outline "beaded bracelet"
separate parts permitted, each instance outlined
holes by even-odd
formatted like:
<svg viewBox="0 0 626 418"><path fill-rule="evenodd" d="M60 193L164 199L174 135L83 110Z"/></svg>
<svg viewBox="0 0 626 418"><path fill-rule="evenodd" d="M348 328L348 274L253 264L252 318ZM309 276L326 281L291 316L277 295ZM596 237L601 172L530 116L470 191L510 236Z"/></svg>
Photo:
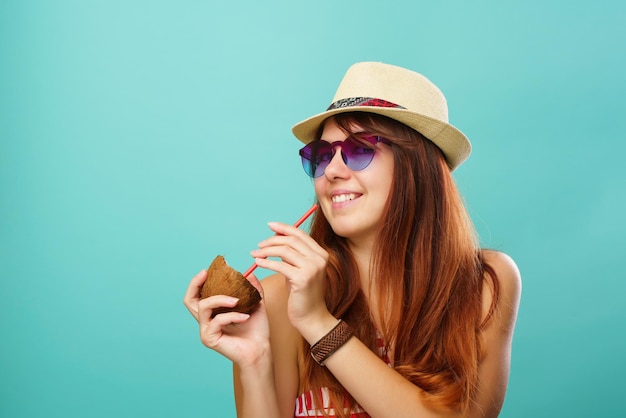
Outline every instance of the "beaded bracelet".
<svg viewBox="0 0 626 418"><path fill-rule="evenodd" d="M323 337L311 346L311 354L314 360L320 365L324 366L324 362L353 336L352 330L347 323L340 319L338 323Z"/></svg>

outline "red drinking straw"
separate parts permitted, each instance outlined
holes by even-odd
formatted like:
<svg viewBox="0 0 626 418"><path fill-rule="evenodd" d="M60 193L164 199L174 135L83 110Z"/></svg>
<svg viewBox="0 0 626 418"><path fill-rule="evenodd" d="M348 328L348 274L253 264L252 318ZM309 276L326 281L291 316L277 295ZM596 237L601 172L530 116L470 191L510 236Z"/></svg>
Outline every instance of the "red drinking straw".
<svg viewBox="0 0 626 418"><path fill-rule="evenodd" d="M313 206L297 221L296 222L293 226L297 228L312 214L317 210L318 206L317 204L313 204ZM255 262L243 275L244 277L248 277L258 266Z"/></svg>

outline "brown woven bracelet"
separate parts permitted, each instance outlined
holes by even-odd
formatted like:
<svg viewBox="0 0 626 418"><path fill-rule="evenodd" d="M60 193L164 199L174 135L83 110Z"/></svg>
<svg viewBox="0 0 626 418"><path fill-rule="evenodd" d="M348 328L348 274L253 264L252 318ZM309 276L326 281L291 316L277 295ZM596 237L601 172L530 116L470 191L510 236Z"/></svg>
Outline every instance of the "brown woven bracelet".
<svg viewBox="0 0 626 418"><path fill-rule="evenodd" d="M313 358L318 364L323 366L325 361L336 351L348 341L353 335L352 331L348 324L340 319L333 329L313 345L311 347L311 354Z"/></svg>

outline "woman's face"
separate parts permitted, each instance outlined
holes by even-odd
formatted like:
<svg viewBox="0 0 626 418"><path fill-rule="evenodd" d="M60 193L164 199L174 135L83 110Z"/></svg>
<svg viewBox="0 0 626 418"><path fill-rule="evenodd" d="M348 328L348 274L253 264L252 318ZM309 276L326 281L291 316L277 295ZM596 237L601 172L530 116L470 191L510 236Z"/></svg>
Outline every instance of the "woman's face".
<svg viewBox="0 0 626 418"><path fill-rule="evenodd" d="M394 164L393 154L389 145L378 143L372 162L364 169L360 171L353 171L346 166L341 157L341 153L337 151L323 174L314 181L315 191L324 214L336 234L347 238L352 242L358 244L372 243L380 223L390 190L393 176ZM321 139L328 142L344 141L347 137L332 118L325 123ZM362 132L359 126L354 125L351 133Z"/></svg>

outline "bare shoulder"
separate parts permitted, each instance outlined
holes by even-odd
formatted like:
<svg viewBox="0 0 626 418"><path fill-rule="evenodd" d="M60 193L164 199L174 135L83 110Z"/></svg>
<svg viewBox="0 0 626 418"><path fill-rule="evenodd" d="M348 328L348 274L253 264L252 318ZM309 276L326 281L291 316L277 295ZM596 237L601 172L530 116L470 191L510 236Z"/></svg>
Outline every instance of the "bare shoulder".
<svg viewBox="0 0 626 418"><path fill-rule="evenodd" d="M519 270L512 258L501 252L483 250L484 262L491 268L487 270L483 286L483 318L488 319L481 331L481 338L483 343L481 360L479 370L479 389L476 402L480 410L476 410L476 416L497 416L504 402L510 369L513 335L516 322L521 292L521 279ZM496 277L489 277L490 273Z"/></svg>
<svg viewBox="0 0 626 418"><path fill-rule="evenodd" d="M495 322L499 324L502 330L511 334L516 320L522 288L521 275L517 265L511 257L504 253L490 250L483 250L484 261L491 267L496 277L497 283L497 299L495 317ZM486 284L484 294L483 305L487 311L492 304L493 300L493 288Z"/></svg>
<svg viewBox="0 0 626 418"><path fill-rule="evenodd" d="M263 297L270 320L287 320L285 313L286 311L289 293L286 279L281 274L273 274L260 281L263 291ZM279 316L276 318L273 316Z"/></svg>
<svg viewBox="0 0 626 418"><path fill-rule="evenodd" d="M504 298L519 299L521 292L521 275L517 265L511 257L504 253L490 250L483 251L485 261L493 270L498 280L498 282Z"/></svg>
<svg viewBox="0 0 626 418"><path fill-rule="evenodd" d="M296 329L289 322L287 314L287 307L289 292L286 279L281 274L274 274L262 280L261 284L263 288L265 305L273 337L290 338L295 338L299 335Z"/></svg>
<svg viewBox="0 0 626 418"><path fill-rule="evenodd" d="M288 290L286 282L283 276L279 274L273 274L262 280L260 282L263 288L264 294L264 298L268 307L279 305L286 305L288 296Z"/></svg>
<svg viewBox="0 0 626 418"><path fill-rule="evenodd" d="M514 260L508 255L502 252L491 250L483 250L482 252L485 260L495 271L498 276L505 276L509 279L520 283L520 272Z"/></svg>

